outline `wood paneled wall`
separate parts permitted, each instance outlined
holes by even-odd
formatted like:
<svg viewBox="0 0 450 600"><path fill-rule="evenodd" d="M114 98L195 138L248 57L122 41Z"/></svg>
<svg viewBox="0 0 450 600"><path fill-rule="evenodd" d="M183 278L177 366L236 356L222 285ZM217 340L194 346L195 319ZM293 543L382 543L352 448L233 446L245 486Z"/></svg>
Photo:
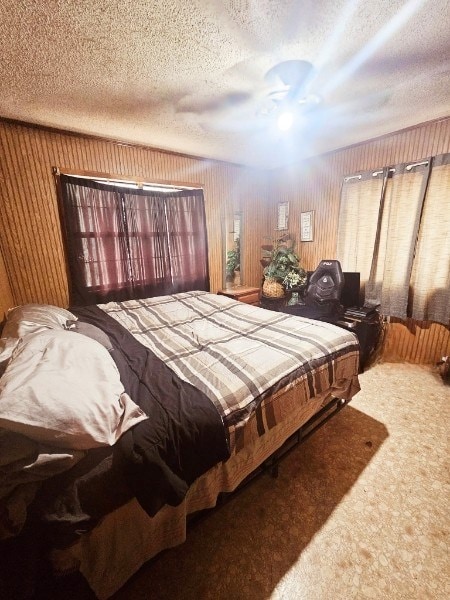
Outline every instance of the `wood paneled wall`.
<svg viewBox="0 0 450 600"><path fill-rule="evenodd" d="M266 228L268 192L265 172L222 162L189 157L139 146L61 132L51 131L21 124L0 121L1 177L0 246L10 279L10 294L5 296L0 305L14 303L40 302L68 306L68 287L55 184L51 168L56 166L66 171L85 171L141 178L148 181L185 182L201 185L204 189L208 233L211 291L217 291L222 285L223 254L222 245L222 231L227 215L238 209L243 212L244 220L245 285L259 285L261 278L259 259L260 231Z"/></svg>
<svg viewBox="0 0 450 600"><path fill-rule="evenodd" d="M392 319L387 328L382 355L383 360L393 362L410 362L418 364L434 364L443 357L450 355L450 333L449 329L439 324L425 321L416 321L412 319L407 319L403 321L399 319Z"/></svg>
<svg viewBox="0 0 450 600"><path fill-rule="evenodd" d="M309 270L314 269L323 258L336 258L337 231L341 184L344 176L357 172L433 156L450 151L450 118L426 124L306 161L277 171L271 181L272 191L271 196L276 202L290 201L289 231L299 238L300 212L314 210L314 242L297 243L303 266ZM417 363L435 363L441 356L450 354L450 328L425 322L417 323L409 320L405 322L393 322L389 324L382 355L384 360L402 360ZM450 210L450 198L442 210Z"/></svg>
<svg viewBox="0 0 450 600"><path fill-rule="evenodd" d="M335 257L341 182L343 177L354 172L421 158L450 151L450 119L443 119L322 156L276 171L266 172L221 162L179 155L150 148L33 127L0 120L0 181L0 312L6 310L10 305L31 302L45 302L67 307L68 287L52 166L77 171L82 170L136 177L154 181L189 182L202 185L205 191L212 292L222 287L223 263L222 231L227 218L237 209L243 213L244 284L259 286L262 274L260 246L265 236L273 236L276 223L276 203L284 201L290 202L289 230L297 239L297 246L304 268L313 270L321 259ZM384 360L402 360L421 363L435 363L442 355L450 354L450 333L448 328L434 324L408 322L389 323L383 354ZM300 212L314 210L314 242L298 242Z"/></svg>
<svg viewBox="0 0 450 600"><path fill-rule="evenodd" d="M1 251L0 252L0 323L3 321L5 313L8 309L12 307L14 303L12 294L9 282L9 278L6 269Z"/></svg>

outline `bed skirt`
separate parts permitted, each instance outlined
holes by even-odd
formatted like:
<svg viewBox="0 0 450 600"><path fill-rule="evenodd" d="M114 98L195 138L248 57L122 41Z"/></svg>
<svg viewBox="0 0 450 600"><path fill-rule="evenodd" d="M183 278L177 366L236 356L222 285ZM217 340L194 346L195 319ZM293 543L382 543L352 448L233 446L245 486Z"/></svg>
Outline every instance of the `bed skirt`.
<svg viewBox="0 0 450 600"><path fill-rule="evenodd" d="M52 561L55 572L79 569L98 598L104 600L112 595L147 561L163 550L185 542L188 515L215 506L220 492L233 492L242 481L275 452L293 434L334 397L349 400L359 390L358 377L340 380L339 385L305 402L299 401L299 386L291 386L264 400L261 410L252 415L245 427L245 443L243 447L237 444L230 458L225 462L219 463L195 481L183 502L176 507L166 505L153 517L149 517L134 498L130 501L105 517L93 530L83 536L71 547L53 552ZM268 423L266 417L268 404L272 415L277 414L276 424ZM261 436L261 427L265 427L265 432Z"/></svg>

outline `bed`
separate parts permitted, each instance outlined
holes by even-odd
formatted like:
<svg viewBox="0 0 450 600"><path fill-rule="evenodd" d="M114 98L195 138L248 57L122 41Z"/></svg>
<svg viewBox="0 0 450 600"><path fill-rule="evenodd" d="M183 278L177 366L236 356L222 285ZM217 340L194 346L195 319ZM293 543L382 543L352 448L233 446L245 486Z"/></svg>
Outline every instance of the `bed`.
<svg viewBox="0 0 450 600"><path fill-rule="evenodd" d="M355 335L334 325L270 311L207 292L199 291L78 308L66 309L31 304L9 311L2 334L0 350L0 439L2 484L0 488L0 538L20 536L30 518L45 532L54 569L61 573L79 569L99 599L111 597L143 563L165 549L184 542L188 515L215 506L220 493L231 492L303 425L337 398L346 403L358 390L359 346Z"/></svg>

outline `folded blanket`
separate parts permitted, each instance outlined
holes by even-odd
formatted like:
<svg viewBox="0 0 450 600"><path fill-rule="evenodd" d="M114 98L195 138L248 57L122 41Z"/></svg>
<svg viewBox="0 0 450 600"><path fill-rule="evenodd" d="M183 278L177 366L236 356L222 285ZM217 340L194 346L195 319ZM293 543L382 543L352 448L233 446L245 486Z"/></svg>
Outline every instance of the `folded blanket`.
<svg viewBox="0 0 450 600"><path fill-rule="evenodd" d="M212 402L204 393L180 378L151 351L139 342L120 324L96 306L72 309L79 319L98 327L107 334L114 348L110 353L116 363L125 390L149 418L133 427L121 437L114 451L120 452L126 465L126 476L130 486L142 506L150 515L154 515L164 504L177 505L183 500L191 483L215 464L230 457L227 433L220 415Z"/></svg>

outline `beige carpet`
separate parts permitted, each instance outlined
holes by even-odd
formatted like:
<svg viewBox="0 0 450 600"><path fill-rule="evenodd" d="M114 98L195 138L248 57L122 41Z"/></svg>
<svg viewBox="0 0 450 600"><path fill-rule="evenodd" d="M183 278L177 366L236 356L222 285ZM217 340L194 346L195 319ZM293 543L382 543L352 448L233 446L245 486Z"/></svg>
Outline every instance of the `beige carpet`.
<svg viewBox="0 0 450 600"><path fill-rule="evenodd" d="M283 460L278 480L265 475L258 478L221 508L191 527L186 543L165 553L144 567L114 596L114 600L186 600L229 599L257 600L268 599L335 600L371 598L438 600L450 598L448 537L449 529L449 467L448 426L450 414L450 390L432 368L398 364L379 364L361 375L362 390L349 406Z"/></svg>

